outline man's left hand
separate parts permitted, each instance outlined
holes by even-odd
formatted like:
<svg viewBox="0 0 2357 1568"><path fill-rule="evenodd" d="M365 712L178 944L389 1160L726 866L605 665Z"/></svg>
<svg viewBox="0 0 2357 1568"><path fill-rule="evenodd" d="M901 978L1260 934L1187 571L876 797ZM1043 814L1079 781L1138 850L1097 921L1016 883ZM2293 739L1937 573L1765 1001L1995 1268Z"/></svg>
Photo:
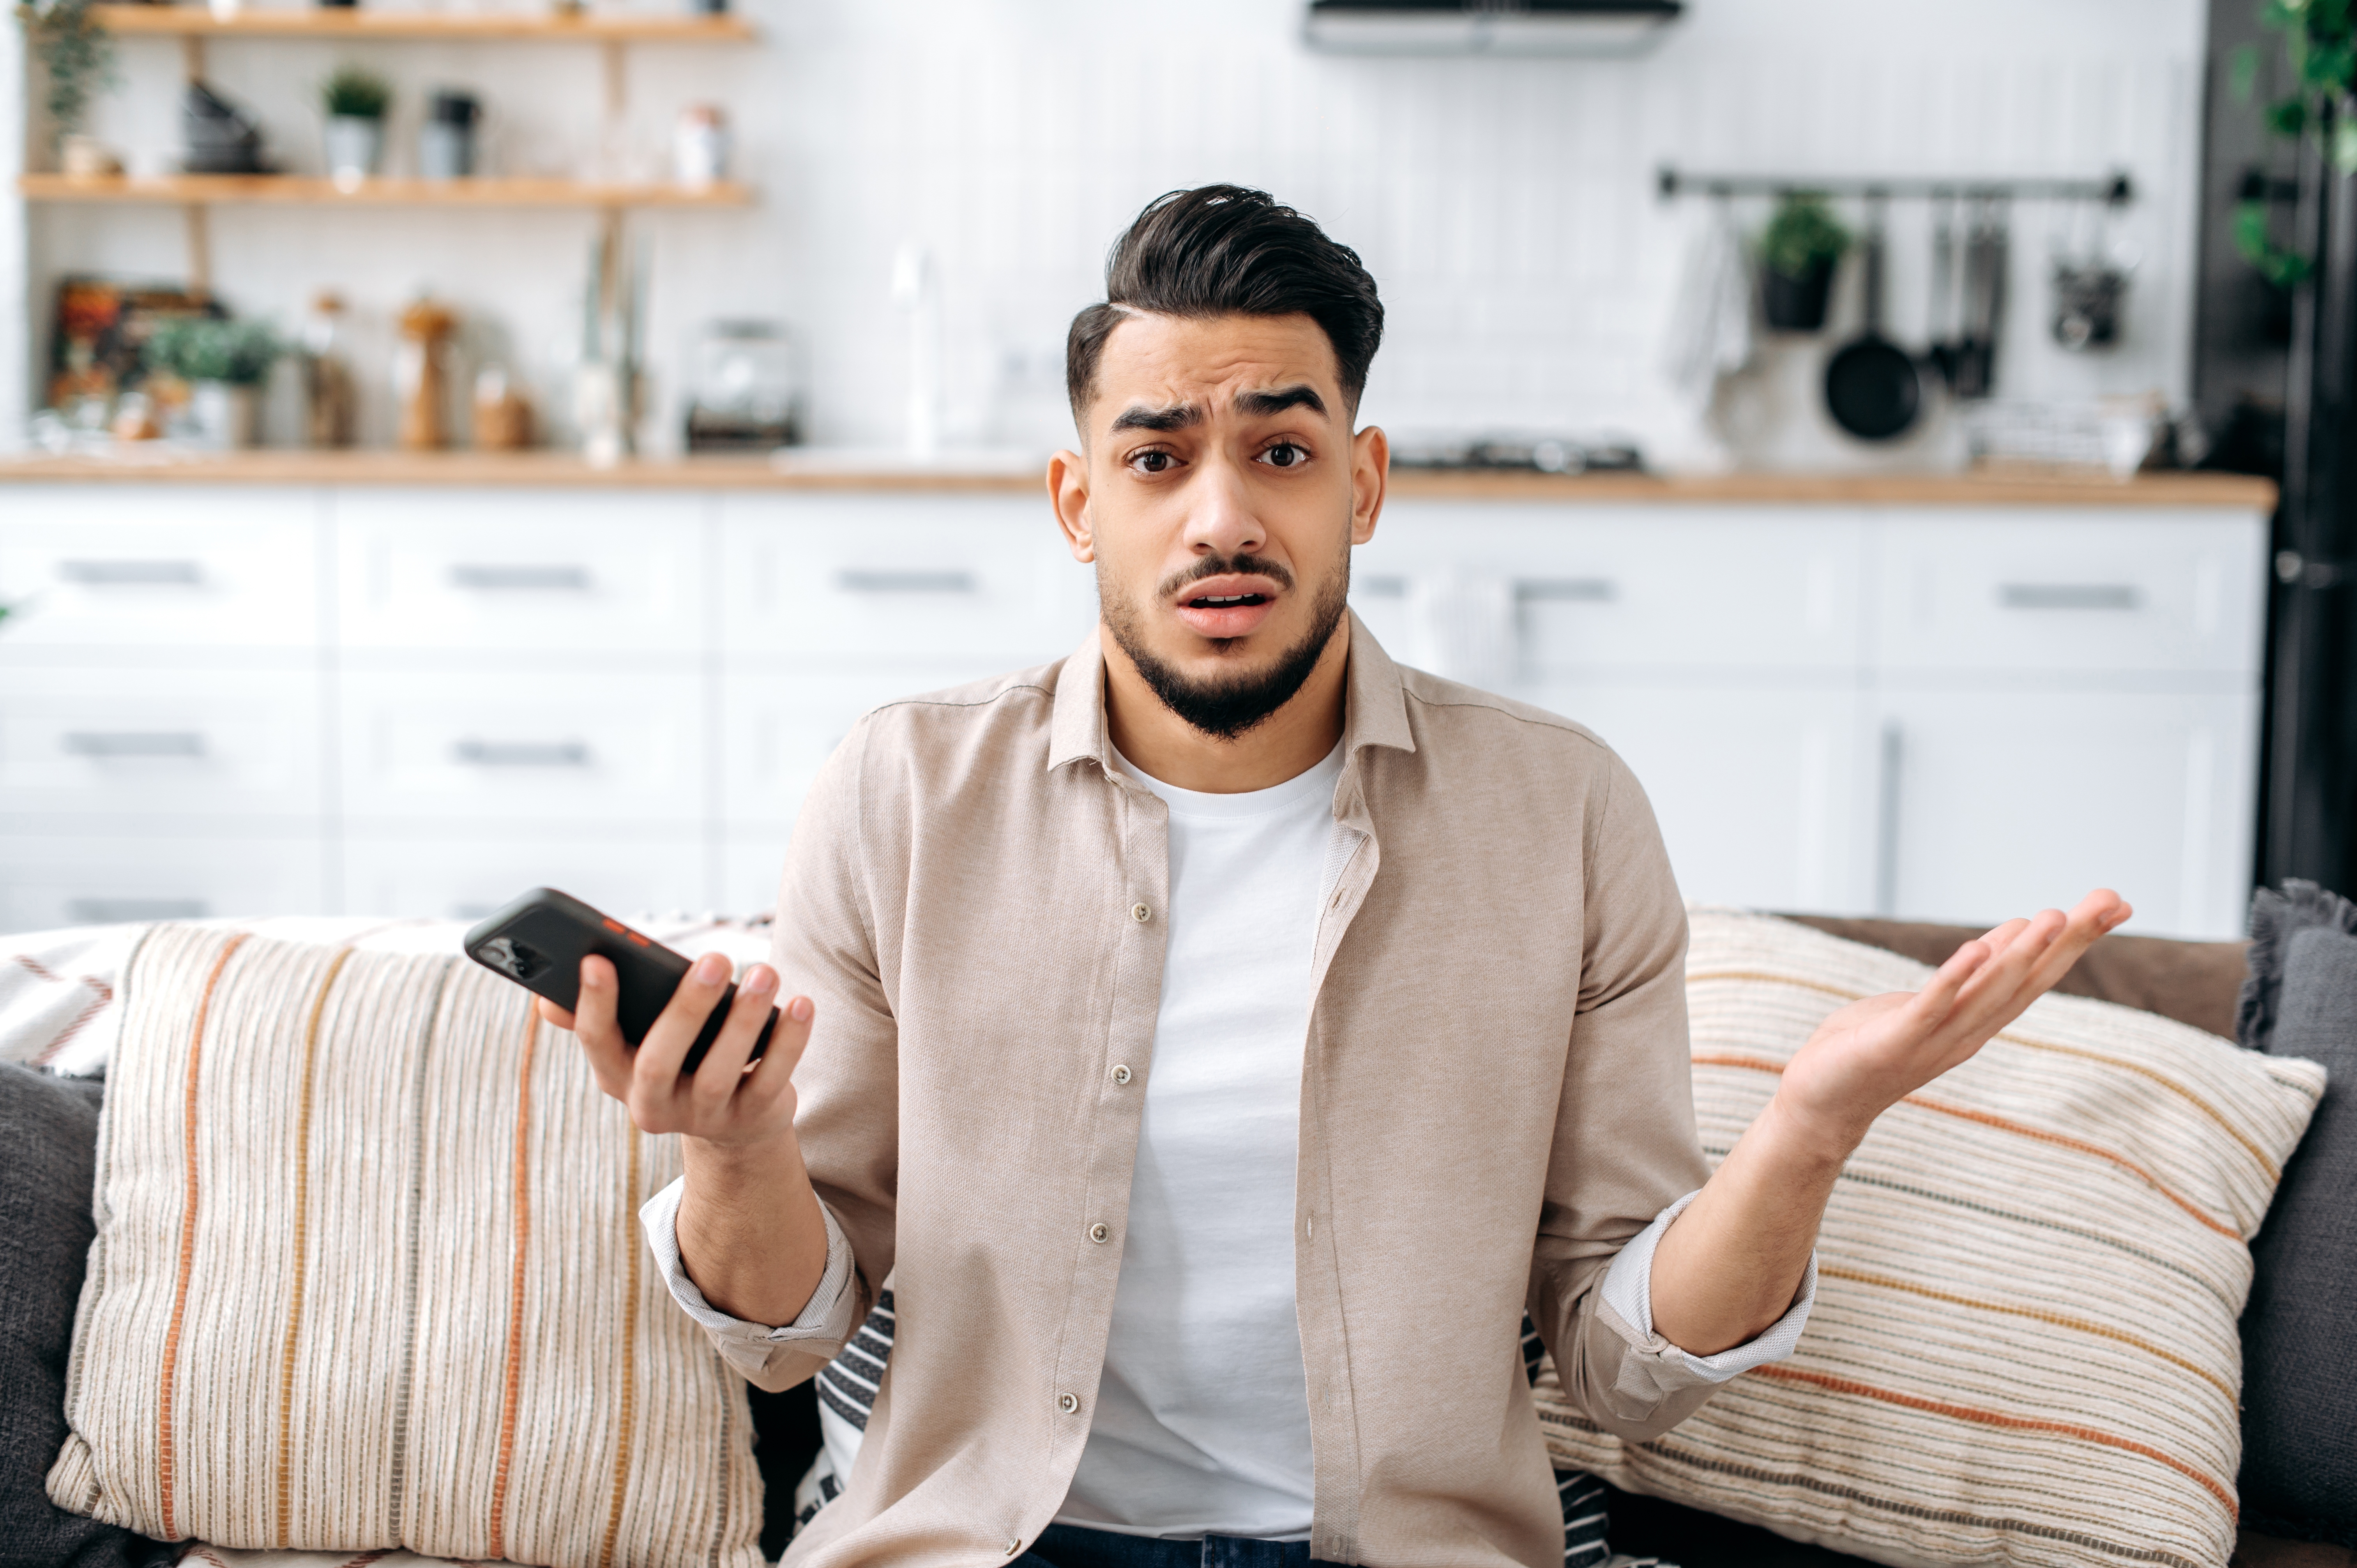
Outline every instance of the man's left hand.
<svg viewBox="0 0 2357 1568"><path fill-rule="evenodd" d="M1863 998L1829 1015L1788 1063L1776 1097L1781 1112L1838 1158L1855 1147L1878 1114L1921 1086L1964 1061L2059 981L2094 941L2126 920L2133 911L2114 891L2100 889L2091 893L2067 916L2050 908L2031 918L2010 920L1960 948L1917 993L1895 993Z"/></svg>

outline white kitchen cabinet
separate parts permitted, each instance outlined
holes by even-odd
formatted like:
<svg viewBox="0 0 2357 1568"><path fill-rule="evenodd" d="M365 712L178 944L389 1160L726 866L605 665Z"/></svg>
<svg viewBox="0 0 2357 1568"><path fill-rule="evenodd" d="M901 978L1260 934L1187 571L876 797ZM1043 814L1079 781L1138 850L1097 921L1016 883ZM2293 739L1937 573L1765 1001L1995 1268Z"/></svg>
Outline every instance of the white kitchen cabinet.
<svg viewBox="0 0 2357 1568"><path fill-rule="evenodd" d="M1095 622L1093 572L1071 561L1042 498L1007 494L73 484L0 489L0 923L12 929L167 913L474 914L543 883L620 910L765 908L795 818L814 772L859 715L882 702L1069 655ZM2115 886L2138 906L2137 929L2216 938L2242 929L2253 822L2266 524L2246 507L1529 503L1397 498L1353 564L1352 605L1394 657L1529 700L1594 728L1638 774L1689 897L1768 908L1978 921Z"/></svg>
<svg viewBox="0 0 2357 1568"><path fill-rule="evenodd" d="M1044 497L728 497L722 502L722 621L724 648L730 653L784 655L838 670L958 661L986 669L1011 668L1062 657L1074 649L1095 619L1092 571L1072 559Z"/></svg>
<svg viewBox="0 0 2357 1568"><path fill-rule="evenodd" d="M323 638L317 520L322 504L315 492L285 489L48 485L0 489L0 604L10 610L0 636L0 661L48 660L63 653L98 658L167 650L178 661L212 661L223 651L273 650L310 655Z"/></svg>
<svg viewBox="0 0 2357 1568"><path fill-rule="evenodd" d="M449 832L397 833L361 831L346 835L341 849L344 912L360 915L477 919L534 886L554 886L617 915L703 911L714 907L707 849L700 832L586 833Z"/></svg>
<svg viewBox="0 0 2357 1568"><path fill-rule="evenodd" d="M472 828L660 824L693 829L706 815L705 695L701 681L662 674L604 671L584 679L511 678L495 669L480 672L367 670L340 676L344 814L357 822L427 819Z"/></svg>
<svg viewBox="0 0 2357 1568"><path fill-rule="evenodd" d="M178 818L246 817L285 825L319 823L328 810L323 773L324 678L312 670L86 669L48 667L9 671L0 705L0 811L93 821L145 811Z"/></svg>
<svg viewBox="0 0 2357 1568"><path fill-rule="evenodd" d="M1939 670L2054 675L2110 673L2158 677L2219 673L2245 680L2260 668L2266 603L2266 535L2259 528L2221 528L2214 520L2158 517L2137 510L2019 511L2010 510L1892 519L1877 532L1879 557L1873 663L1894 674Z"/></svg>
<svg viewBox="0 0 2357 1568"><path fill-rule="evenodd" d="M0 835L0 929L13 931L145 919L332 913L326 841L316 833L243 835L180 832L134 833L112 830L81 833L10 832Z"/></svg>
<svg viewBox="0 0 2357 1568"><path fill-rule="evenodd" d="M2255 691L2230 694L2052 691L1893 691L1876 698L1875 879L1878 911L1906 918L1986 924L2050 907L2067 909L2092 888L2109 886L2135 906L2136 932L2221 938L2241 932L2249 899L2259 705Z"/></svg>
<svg viewBox="0 0 2357 1568"><path fill-rule="evenodd" d="M340 582L340 645L349 650L447 650L544 664L574 653L693 653L702 648L709 615L703 499L671 494L389 489L339 492L334 504Z"/></svg>
<svg viewBox="0 0 2357 1568"><path fill-rule="evenodd" d="M1781 910L1828 910L1862 908L1870 890L1865 849L1855 828L1863 806L1862 696L1846 683L1788 689L1739 684L1599 678L1559 678L1520 687L1513 694L1584 725L1614 749L1636 775L1659 824L1682 892L1688 899Z"/></svg>
<svg viewBox="0 0 2357 1568"><path fill-rule="evenodd" d="M1354 602L1388 650L1412 663L1446 664L1434 642L1450 636L1447 619L1478 613L1479 589L1487 585L1511 607L1521 675L1588 670L1851 670L1861 658L1864 627L1864 514L1835 508L1632 506L1623 509L1402 502L1387 506L1374 536L1353 558ZM1434 603L1430 596L1469 586L1476 592L1452 604Z"/></svg>

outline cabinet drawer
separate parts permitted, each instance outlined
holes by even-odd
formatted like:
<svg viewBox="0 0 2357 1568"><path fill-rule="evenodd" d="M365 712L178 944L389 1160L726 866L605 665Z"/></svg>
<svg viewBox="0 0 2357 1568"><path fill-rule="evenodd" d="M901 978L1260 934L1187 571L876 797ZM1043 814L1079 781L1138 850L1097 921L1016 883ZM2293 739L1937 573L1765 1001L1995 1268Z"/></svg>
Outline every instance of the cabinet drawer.
<svg viewBox="0 0 2357 1568"><path fill-rule="evenodd" d="M1878 660L1889 670L2255 673L2261 666L2266 568L2265 521L2253 516L2182 518L2128 511L2029 513L2009 508L2004 514L1891 518L1879 524L1876 613Z"/></svg>
<svg viewBox="0 0 2357 1568"><path fill-rule="evenodd" d="M1526 673L1586 669L1852 668L1860 660L1863 521L1817 510L1750 506L1740 512L1649 506L1624 510L1404 502L1387 510L1375 535L1353 558L1354 604L1389 651L1413 664L1447 669L1451 638L1481 639L1482 628L1463 626L1462 618L1488 614L1478 594L1450 602L1446 590L1456 583L1490 586L1496 615L1510 616L1510 660Z"/></svg>
<svg viewBox="0 0 2357 1568"><path fill-rule="evenodd" d="M14 649L118 647L308 648L320 636L316 499L307 491L184 487L11 486L0 522L0 604L9 607L0 656Z"/></svg>
<svg viewBox="0 0 2357 1568"><path fill-rule="evenodd" d="M348 817L430 819L527 825L597 822L690 824L700 819L703 803L704 693L694 681L643 674L600 674L593 679L504 681L498 673L350 672L342 678L343 802Z"/></svg>
<svg viewBox="0 0 2357 1568"><path fill-rule="evenodd" d="M321 677L307 671L109 671L40 669L12 672L0 711L0 811L27 813L92 814L317 816L322 810Z"/></svg>
<svg viewBox="0 0 2357 1568"><path fill-rule="evenodd" d="M722 683L722 816L733 823L761 823L780 836L792 822L817 772L862 714L895 699L960 683L995 672L981 665L836 674L780 670L738 663L725 669Z"/></svg>
<svg viewBox="0 0 2357 1568"><path fill-rule="evenodd" d="M820 499L731 498L724 503L723 638L727 650L791 654L848 665L887 660L918 665L943 660L973 660L994 670L1047 661L1069 654L1094 621L1093 573L1071 558L1044 497L1039 499L886 497Z"/></svg>
<svg viewBox="0 0 2357 1568"><path fill-rule="evenodd" d="M316 836L267 837L175 835L149 838L108 833L86 835L50 834L0 836L0 930L19 931L126 921L326 913L323 844Z"/></svg>
<svg viewBox="0 0 2357 1568"><path fill-rule="evenodd" d="M393 918L424 917L476 920L535 886L555 886L618 916L706 908L711 903L706 874L707 849L700 835L677 833L649 838L579 835L418 838L362 833L347 836L342 847L346 907L350 913Z"/></svg>
<svg viewBox="0 0 2357 1568"><path fill-rule="evenodd" d="M703 501L690 495L580 492L393 491L339 492L336 505L340 568L341 643L353 649L454 649L533 651L695 651L703 645Z"/></svg>

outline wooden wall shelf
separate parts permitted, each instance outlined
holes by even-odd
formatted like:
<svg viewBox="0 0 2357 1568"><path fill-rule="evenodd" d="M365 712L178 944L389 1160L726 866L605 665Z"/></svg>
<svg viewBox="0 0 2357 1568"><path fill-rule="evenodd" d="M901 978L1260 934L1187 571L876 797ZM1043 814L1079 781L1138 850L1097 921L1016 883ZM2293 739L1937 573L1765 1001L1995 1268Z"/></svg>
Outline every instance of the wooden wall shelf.
<svg viewBox="0 0 2357 1568"><path fill-rule="evenodd" d="M549 14L466 14L337 7L247 9L221 21L204 5L99 4L91 10L109 31L120 37L253 38L449 41L575 40L588 42L714 43L751 41L758 36L749 20L737 15L642 15L590 12L570 16Z"/></svg>
<svg viewBox="0 0 2357 1568"><path fill-rule="evenodd" d="M565 207L596 209L646 207L734 208L750 204L750 188L735 181L697 188L659 184L604 184L556 178L474 177L444 181L376 177L348 192L323 177L278 175L184 175L143 178L121 177L72 177L56 174L28 174L18 177L18 189L31 202L189 205L240 204L349 206Z"/></svg>

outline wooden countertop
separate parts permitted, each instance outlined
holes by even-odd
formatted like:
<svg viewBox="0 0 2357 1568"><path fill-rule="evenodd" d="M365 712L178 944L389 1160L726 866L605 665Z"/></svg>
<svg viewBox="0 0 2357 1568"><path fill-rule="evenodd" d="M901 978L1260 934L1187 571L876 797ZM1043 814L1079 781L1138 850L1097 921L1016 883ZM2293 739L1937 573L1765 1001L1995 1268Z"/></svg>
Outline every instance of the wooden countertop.
<svg viewBox="0 0 2357 1568"><path fill-rule="evenodd" d="M528 486L758 490L1038 492L1042 478L1009 469L853 464L811 456L773 463L759 456L632 459L601 469L569 453L414 453L270 450L204 455L156 447L120 456L0 456L0 485L66 481L228 484ZM2149 473L2126 481L2070 470L2011 470L1909 475L1749 473L1695 476L1400 470L1392 475L1391 494L1398 498L1583 504L2002 505L2273 509L2276 488L2265 478L2211 473Z"/></svg>

